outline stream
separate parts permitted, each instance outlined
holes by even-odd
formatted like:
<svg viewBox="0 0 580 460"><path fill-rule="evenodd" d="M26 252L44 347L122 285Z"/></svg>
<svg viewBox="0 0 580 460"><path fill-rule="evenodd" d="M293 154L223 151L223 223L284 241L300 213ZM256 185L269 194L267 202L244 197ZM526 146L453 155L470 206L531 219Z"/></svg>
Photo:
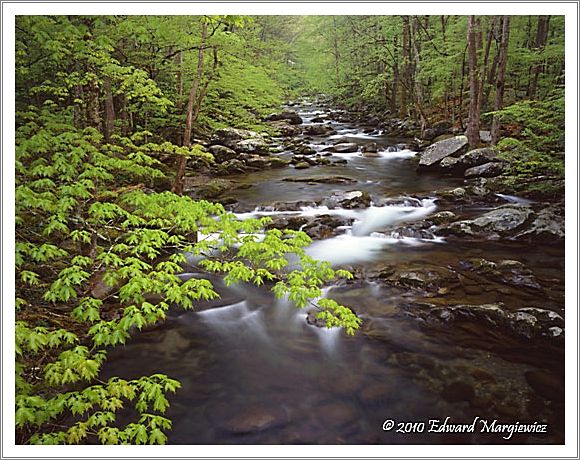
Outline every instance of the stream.
<svg viewBox="0 0 580 460"><path fill-rule="evenodd" d="M563 345L520 336L473 315L460 316L452 322L435 321L420 308L427 302L430 306L502 304L509 313L527 307L546 308L549 314L563 315L564 247L503 240L466 241L408 236L391 230L447 209L470 217L519 198L497 195L497 202L443 209L433 191L461 186L463 179L416 173L415 153L403 145L410 140L365 133L362 126L330 120L336 134L311 136L306 142L319 153L337 139L362 145L377 143L378 154L369 158L360 152L332 153L327 158L346 162L300 169L290 167L262 170L230 177L241 186L228 194L237 201L234 211L240 219L266 215L289 218L331 215L344 221L329 238L315 240L308 250L310 255L356 272L355 280L324 288L324 295L352 308L364 321L360 331L351 337L339 329L328 330L307 323L307 312L275 297L265 288L247 285L225 286L218 277L211 278L222 298L196 311L171 310L164 324L135 335L125 346L111 350L103 375L130 378L161 372L181 381L183 387L169 397L171 405L166 415L174 422L168 437L169 444L552 444L564 442ZM519 285L507 285L481 277L466 283L465 261L476 258L497 262L505 260L522 262L532 273L543 289L532 291ZM443 284L432 290L384 282L393 271L407 266L409 272L420 266L432 267L436 277L441 267L455 269L461 282L450 291ZM500 424L546 423L547 433L516 433L507 441L502 433L474 431L465 433L435 432L431 420L444 421L448 416L453 423L470 424L477 418ZM370 194L370 207L330 207L323 199L356 190ZM307 126L329 109L307 102L294 108ZM343 177L342 183L326 183L308 178ZM284 210L277 204L301 201L301 205ZM181 277L198 276L193 265ZM391 430L382 429L389 419L396 424ZM293 153L282 150L281 158L290 158Z"/></svg>

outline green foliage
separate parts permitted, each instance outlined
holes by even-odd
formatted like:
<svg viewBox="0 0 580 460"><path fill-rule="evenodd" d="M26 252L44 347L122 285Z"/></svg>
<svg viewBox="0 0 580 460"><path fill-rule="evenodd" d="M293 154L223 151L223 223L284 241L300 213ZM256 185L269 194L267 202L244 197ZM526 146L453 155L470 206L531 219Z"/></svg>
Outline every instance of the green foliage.
<svg viewBox="0 0 580 460"><path fill-rule="evenodd" d="M166 395L179 389L179 383L160 373L128 381L116 377L104 382L98 379L109 347L121 345L140 330L163 320L171 304L193 310L198 302L218 297L210 281L194 278L183 282L179 277L187 252L199 255L206 270L220 273L228 284L245 282L267 286L301 306L316 304L328 317L328 326L343 326L350 335L361 322L350 310L320 298L322 285L349 274L307 257L303 249L311 240L301 232L262 231L267 219L239 221L220 205L156 190L166 177L165 160L185 156L201 164L209 164L214 158L200 146L182 147L170 141L173 131L165 129L165 120L178 121L183 104L172 81L176 68L175 60L163 57L183 45L183 86L189 84L199 38L191 24L206 18L215 29L211 42L222 56L217 77L212 81L200 120L211 127L237 119L242 126L258 127L260 117L281 101L282 91L273 78L284 65L272 64L276 59L256 38L262 27L238 17L189 18L141 17L18 17L17 57L16 208L16 422L19 442L35 444L101 443L106 444L165 444L172 423L162 416L170 403ZM106 101L105 84L123 118L118 119L107 140L90 112ZM117 412L132 407L138 418L122 426Z"/></svg>
<svg viewBox="0 0 580 460"><path fill-rule="evenodd" d="M514 136L502 139L497 146L501 157L507 161L509 166L508 172L512 175L522 177L535 177L546 174L564 177L564 144L565 140L564 111L564 93L562 89L556 89L545 101L521 101L502 110L489 114L498 116L502 123L515 131Z"/></svg>

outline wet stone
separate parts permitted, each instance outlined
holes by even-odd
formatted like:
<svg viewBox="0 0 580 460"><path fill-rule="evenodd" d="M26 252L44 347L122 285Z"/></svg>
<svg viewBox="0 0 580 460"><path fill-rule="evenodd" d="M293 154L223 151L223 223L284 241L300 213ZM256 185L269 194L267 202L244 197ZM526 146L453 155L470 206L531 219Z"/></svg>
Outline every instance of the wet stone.
<svg viewBox="0 0 580 460"><path fill-rule="evenodd" d="M475 392L472 385L460 381L456 381L444 387L441 394L442 398L449 402L455 402L468 401L472 400L475 396Z"/></svg>
<svg viewBox="0 0 580 460"><path fill-rule="evenodd" d="M327 426L338 428L354 423L358 420L358 415L353 406L345 402L333 402L319 406L316 410L319 416Z"/></svg>
<svg viewBox="0 0 580 460"><path fill-rule="evenodd" d="M393 398L393 389L388 385L384 383L375 383L365 387L358 393L358 397L361 402L366 405L381 403Z"/></svg>
<svg viewBox="0 0 580 460"><path fill-rule="evenodd" d="M246 434L260 432L287 424L289 420L286 412L280 408L274 408L254 407L245 409L228 420L223 426L227 431L238 434Z"/></svg>
<svg viewBox="0 0 580 460"><path fill-rule="evenodd" d="M529 371L525 373L526 382L535 390L537 394L550 401L564 401L564 381L560 378L553 374L545 371Z"/></svg>

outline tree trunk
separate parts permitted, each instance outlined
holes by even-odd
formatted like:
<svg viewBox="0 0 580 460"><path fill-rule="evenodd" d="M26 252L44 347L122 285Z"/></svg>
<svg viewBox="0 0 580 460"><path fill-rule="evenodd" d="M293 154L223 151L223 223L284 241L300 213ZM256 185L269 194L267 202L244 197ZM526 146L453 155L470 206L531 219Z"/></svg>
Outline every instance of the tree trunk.
<svg viewBox="0 0 580 460"><path fill-rule="evenodd" d="M537 53L541 54L547 42L550 16L539 16L534 47ZM543 67L542 63L539 62L532 66L530 76L530 81L528 91L528 97L533 100L536 96L539 76Z"/></svg>
<svg viewBox="0 0 580 460"><path fill-rule="evenodd" d="M480 109L485 110L487 103L487 96L488 92L484 92L485 84L485 78L487 71L491 45L493 37L493 33L498 18L494 16L491 23L488 27L484 57L481 68L481 82L478 95L479 101Z"/></svg>
<svg viewBox="0 0 580 460"><path fill-rule="evenodd" d="M198 53L198 59L196 75L193 81L189 96L187 108L186 124L183 136L182 146L189 147L191 144L191 138L194 119L194 107L197 101L198 90L203 76L205 43L208 35L208 27L205 21L202 24L201 42ZM187 158L181 155L178 160L175 180L171 191L179 195L183 194L184 183L184 179L187 163Z"/></svg>
<svg viewBox="0 0 580 460"><path fill-rule="evenodd" d="M113 133L115 121L115 114L113 96L111 84L111 78L107 76L104 80L105 102L105 109L104 132L104 136L105 142L109 143L111 139Z"/></svg>
<svg viewBox="0 0 580 460"><path fill-rule="evenodd" d="M409 21L409 16L402 16L403 23L402 38L402 51L403 73L403 81L401 87L401 93L399 115L403 119L407 113L408 99L409 95L407 90L410 86L411 75L410 54L410 44Z"/></svg>
<svg viewBox="0 0 580 460"><path fill-rule="evenodd" d="M416 32L416 21L419 21L416 17L411 20L410 29L410 36L412 45L414 69L415 73L414 81L416 118L418 118L421 126L421 137L424 133L427 125L427 120L423 108L423 88L419 78L420 68L420 56L418 40Z"/></svg>
<svg viewBox="0 0 580 460"><path fill-rule="evenodd" d="M479 74L477 54L477 37L480 26L479 18L475 16L469 16L467 36L468 46L469 80L470 89L469 118L466 134L468 138L469 145L474 149L480 142L479 133L480 115L479 92Z"/></svg>
<svg viewBox="0 0 580 460"><path fill-rule="evenodd" d="M183 60L183 56L180 50L175 57L176 73L176 90L177 94L176 107L176 111L178 115L181 115L183 108L183 81L182 72ZM179 130L177 130L176 135L176 145L182 145L182 132Z"/></svg>
<svg viewBox="0 0 580 460"><path fill-rule="evenodd" d="M87 96L87 122L88 126L95 128L99 130L101 126L100 107L100 92L99 87L96 80L92 80L88 83L86 92Z"/></svg>
<svg viewBox="0 0 580 460"><path fill-rule="evenodd" d="M391 113L393 114L397 113L397 94L399 87L399 81L400 77L399 74L398 57L399 53L398 52L397 38L396 35L393 39L393 56L394 56L392 68L393 74L393 80L391 96L390 105Z"/></svg>
<svg viewBox="0 0 580 460"><path fill-rule="evenodd" d="M499 54L498 76L496 86L496 94L494 110L500 110L503 105L503 101L505 82L505 72L507 63L509 39L510 16L502 16L502 30ZM492 121L491 136L493 145L497 144L499 138L500 124L498 116L494 116Z"/></svg>

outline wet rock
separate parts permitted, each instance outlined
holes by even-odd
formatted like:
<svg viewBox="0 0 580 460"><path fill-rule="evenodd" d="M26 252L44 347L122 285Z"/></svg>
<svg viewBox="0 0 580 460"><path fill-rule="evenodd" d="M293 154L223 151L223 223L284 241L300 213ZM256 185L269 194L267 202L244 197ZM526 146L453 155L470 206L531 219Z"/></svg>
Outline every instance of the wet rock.
<svg viewBox="0 0 580 460"><path fill-rule="evenodd" d="M297 112L293 111L282 111L284 112L270 114L266 119L268 121L287 121L293 125L298 125L303 123L302 119Z"/></svg>
<svg viewBox="0 0 580 460"><path fill-rule="evenodd" d="M307 312L306 321L309 324L317 327L322 328L326 327L326 321L317 317L317 316L319 312L318 310L311 310Z"/></svg>
<svg viewBox="0 0 580 460"><path fill-rule="evenodd" d="M393 390L388 384L382 383L374 383L364 387L358 394L358 397L361 403L367 405L371 405L387 401L393 398Z"/></svg>
<svg viewBox="0 0 580 460"><path fill-rule="evenodd" d="M336 200L338 205L346 209L363 208L370 206L371 198L368 192L356 190L347 192L337 195Z"/></svg>
<svg viewBox="0 0 580 460"><path fill-rule="evenodd" d="M551 327L563 327L563 319L557 312L532 307L528 307L513 311L506 310L502 303L494 303L492 304L439 306L424 304L420 305L414 311L415 315L426 320L436 320L448 323L456 321L469 320L486 323L494 327L501 328L513 335L527 339L563 340L562 336L554 337Z"/></svg>
<svg viewBox="0 0 580 460"><path fill-rule="evenodd" d="M245 162L248 167L259 169L266 169L270 166L270 162L268 158L260 156L254 155L248 158L247 158Z"/></svg>
<svg viewBox="0 0 580 460"><path fill-rule="evenodd" d="M269 156L270 167L273 168L282 168L288 166L290 163L290 161L276 156L271 156L270 158Z"/></svg>
<svg viewBox="0 0 580 460"><path fill-rule="evenodd" d="M332 402L319 406L316 411L321 419L324 420L325 425L334 428L338 428L343 427L352 423L356 423L358 419L358 415L353 406L345 402Z"/></svg>
<svg viewBox="0 0 580 460"><path fill-rule="evenodd" d="M235 149L239 141L250 138L258 136L257 133L247 130L238 129L232 128L223 128L215 131L210 140L210 145L221 145L227 147L231 149Z"/></svg>
<svg viewBox="0 0 580 460"><path fill-rule="evenodd" d="M464 176L467 179L477 177L492 177L499 176L504 171L504 167L502 163L495 162L491 162L470 168L465 171Z"/></svg>
<svg viewBox="0 0 580 460"><path fill-rule="evenodd" d="M384 283L397 286L432 292L436 292L443 287L453 283L457 283L458 279L456 274L450 270L444 267L432 266L409 266L401 265L396 267L393 273L388 276L382 276Z"/></svg>
<svg viewBox="0 0 580 460"><path fill-rule="evenodd" d="M237 157L237 153L232 149L222 145L213 145L208 148L210 153L214 156L216 163L222 163L228 160L233 159Z"/></svg>
<svg viewBox="0 0 580 460"><path fill-rule="evenodd" d="M476 380L487 383L495 383L496 381L495 377L489 372L486 370L478 367L474 367L469 370L469 372Z"/></svg>
<svg viewBox="0 0 580 460"><path fill-rule="evenodd" d="M453 212L449 211L441 211L429 217L429 218L433 223L438 224L448 223L453 221L458 217Z"/></svg>
<svg viewBox="0 0 580 460"><path fill-rule="evenodd" d="M295 153L301 155L313 155L317 153L317 151L313 148L307 145L298 145L294 150Z"/></svg>
<svg viewBox="0 0 580 460"><path fill-rule="evenodd" d="M463 136L456 136L456 137L434 143L422 152L419 163L418 168L421 171L438 164L443 159L450 156L459 156L467 151L468 145L467 137Z"/></svg>
<svg viewBox="0 0 580 460"><path fill-rule="evenodd" d="M237 414L225 422L223 426L226 430L236 434L246 434L260 432L277 427L283 426L287 424L289 420L287 413L282 408L268 408L259 406L248 408Z"/></svg>
<svg viewBox="0 0 580 460"><path fill-rule="evenodd" d="M274 228L282 230L285 229L295 230L297 231L301 229L304 225L308 223L308 219L304 217L299 216L289 217L285 217L281 216L279 217L275 217L273 222L267 226L268 229L272 229Z"/></svg>
<svg viewBox="0 0 580 460"><path fill-rule="evenodd" d="M346 143L339 143L324 149L325 151L329 151L339 153L350 153L357 152L359 147L356 143L348 142L344 142Z"/></svg>
<svg viewBox="0 0 580 460"><path fill-rule="evenodd" d="M539 211L531 224L528 228L516 235L516 239L526 239L543 242L554 243L559 243L563 241L565 236L565 231L564 208L558 205L554 205L545 208Z"/></svg>
<svg viewBox="0 0 580 460"><path fill-rule="evenodd" d="M290 177L282 179L283 181L290 182L303 182L312 183L335 184L348 184L355 183L356 180L343 176L309 176L305 177Z"/></svg>
<svg viewBox="0 0 580 460"><path fill-rule="evenodd" d="M506 205L495 209L477 218L473 222L474 226L483 231L492 231L502 233L512 232L522 227L533 214L531 208L524 206Z"/></svg>
<svg viewBox="0 0 580 460"><path fill-rule="evenodd" d="M564 401L564 380L560 377L546 371L538 370L533 371L529 371L525 373L525 378L528 383L534 390L537 394L546 399L552 401Z"/></svg>
<svg viewBox="0 0 580 460"><path fill-rule="evenodd" d="M491 143L492 138L491 136L491 132L486 130L480 130L479 133L480 138L481 142L486 143Z"/></svg>
<svg viewBox="0 0 580 460"><path fill-rule="evenodd" d="M306 169L310 167L311 166L308 162L304 161L300 161L294 165L295 169Z"/></svg>
<svg viewBox="0 0 580 460"><path fill-rule="evenodd" d="M306 125L303 130L303 133L307 135L325 135L336 134L336 131L330 126L322 124L314 124L310 125Z"/></svg>
<svg viewBox="0 0 580 460"><path fill-rule="evenodd" d="M240 173L245 172L247 168L244 163L240 160L234 158L223 162L218 168L217 173L220 175L224 175Z"/></svg>
<svg viewBox="0 0 580 460"><path fill-rule="evenodd" d="M437 235L448 236L452 235L459 236L478 236L493 239L512 237L519 231L520 235L529 223L534 214L533 210L529 206L513 205L505 205L486 213L476 219L454 222L448 225L441 225L436 231Z"/></svg>
<svg viewBox="0 0 580 460"><path fill-rule="evenodd" d="M251 154L256 155L268 156L270 153L270 143L264 139L260 137L253 138L242 140L237 143L234 148L238 152Z"/></svg>
<svg viewBox="0 0 580 460"><path fill-rule="evenodd" d="M215 198L226 191L229 191L235 188L235 183L229 180L216 178L207 181L201 184L191 184L186 177L184 191L188 193L192 193L195 197L204 199Z"/></svg>
<svg viewBox="0 0 580 460"><path fill-rule="evenodd" d="M336 236L338 227L345 226L352 223L352 219L348 219L336 216L322 215L311 220L303 229L312 239L321 239Z"/></svg>
<svg viewBox="0 0 580 460"><path fill-rule="evenodd" d="M475 392L472 385L460 381L456 381L444 387L441 393L442 398L449 402L455 402L468 401L472 400L475 396Z"/></svg>
<svg viewBox="0 0 580 460"><path fill-rule="evenodd" d="M485 397L477 397L477 396L470 400L470 406L477 409L487 409L491 408L494 404L494 402L491 398Z"/></svg>
<svg viewBox="0 0 580 460"><path fill-rule="evenodd" d="M371 142L373 143L365 144L362 148L363 155L365 153L370 154L379 152L378 151L378 147L376 142Z"/></svg>
<svg viewBox="0 0 580 460"><path fill-rule="evenodd" d="M541 285L539 284L532 271L519 261L511 260L502 260L497 263L481 258L477 258L466 261L461 261L460 266L464 267L483 276L488 279L517 287L522 287L534 289L541 289Z"/></svg>
<svg viewBox="0 0 580 460"><path fill-rule="evenodd" d="M285 121L277 121L269 123L276 129L277 129L281 136L288 137L295 136L300 134L300 128L295 125L292 125Z"/></svg>

